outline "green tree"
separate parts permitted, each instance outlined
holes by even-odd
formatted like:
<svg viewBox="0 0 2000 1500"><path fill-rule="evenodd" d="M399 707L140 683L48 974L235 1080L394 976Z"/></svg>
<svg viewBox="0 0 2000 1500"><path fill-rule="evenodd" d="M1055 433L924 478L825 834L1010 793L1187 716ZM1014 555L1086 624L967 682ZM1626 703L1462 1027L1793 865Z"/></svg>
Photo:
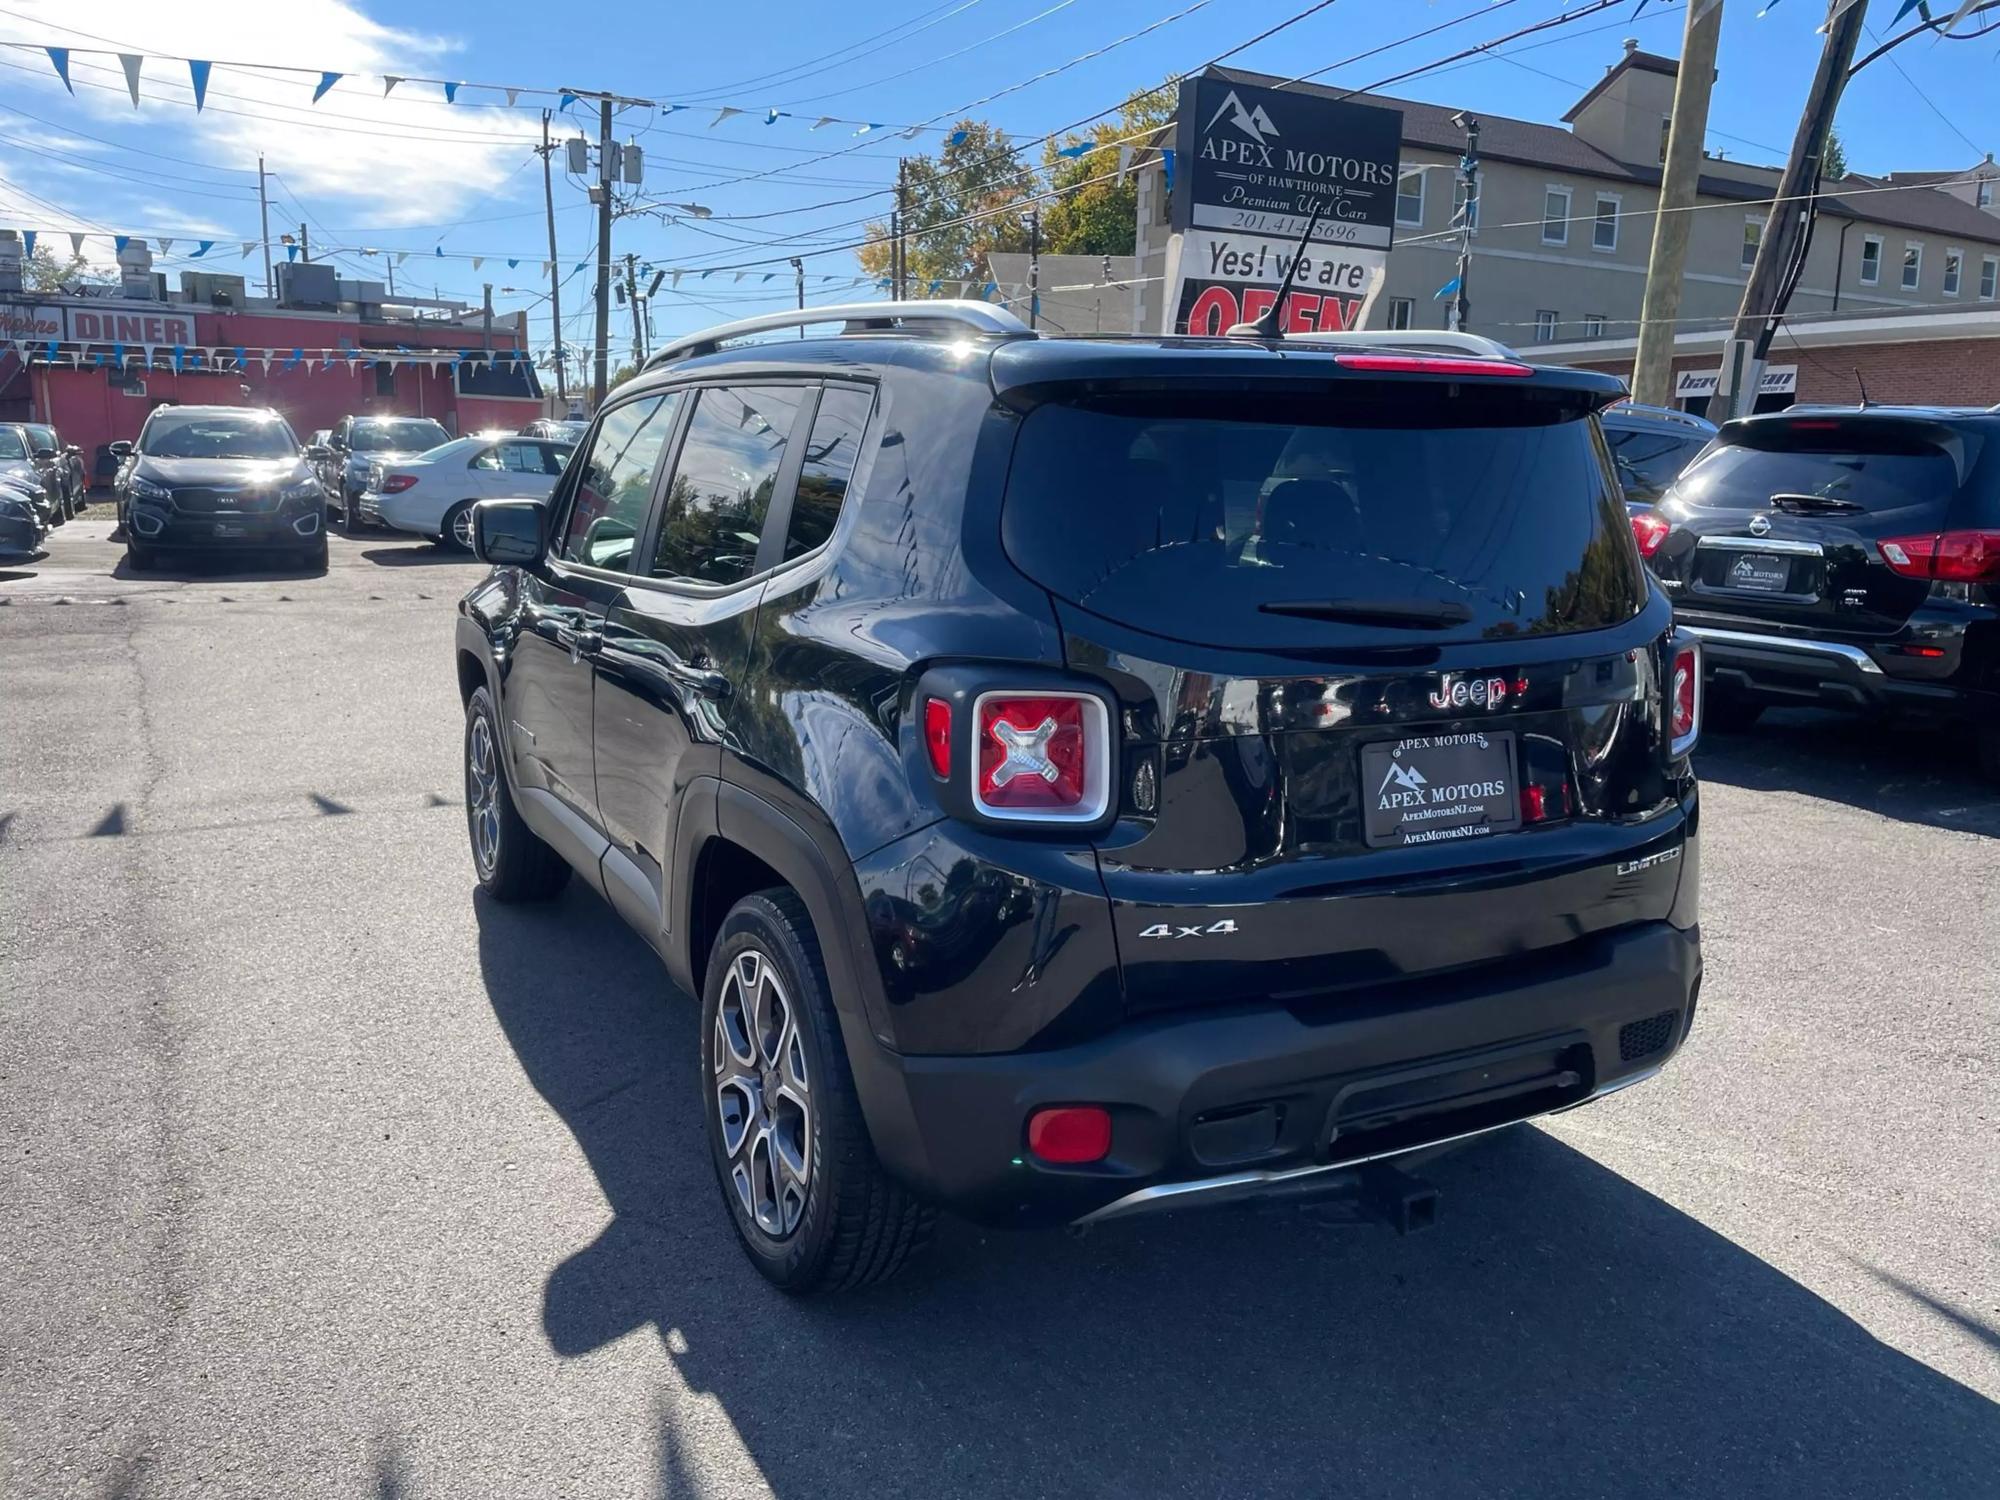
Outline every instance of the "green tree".
<svg viewBox="0 0 2000 1500"><path fill-rule="evenodd" d="M80 281L102 281L107 279L94 271L83 256L76 253L60 260L46 244L39 244L23 261L23 285L25 289L38 292L58 292Z"/></svg>
<svg viewBox="0 0 2000 1500"><path fill-rule="evenodd" d="M1018 159L1005 133L986 123L968 119L958 122L937 155L906 158L904 234L908 274L914 290L931 280L985 280L985 257L993 251L1025 251L1028 240L1027 204L1035 191L1035 173ZM877 277L888 275L892 265L891 225L885 220L868 224L869 241L857 254L864 272Z"/></svg>
<svg viewBox="0 0 2000 1500"><path fill-rule="evenodd" d="M1135 148L1143 143L1135 138L1148 135L1171 120L1177 99L1174 88L1165 85L1131 96L1114 119L1097 122L1086 138L1073 134L1045 145L1043 163L1050 191L1058 195L1043 211L1044 246L1049 253L1127 256L1135 251L1138 175L1129 173L1121 183L1116 176L1120 143ZM1087 144L1096 147L1081 156L1065 157L1060 152Z"/></svg>
<svg viewBox="0 0 2000 1500"><path fill-rule="evenodd" d="M1822 158L1822 178L1829 182L1848 176L1849 167L1843 144L1837 131L1830 130Z"/></svg>

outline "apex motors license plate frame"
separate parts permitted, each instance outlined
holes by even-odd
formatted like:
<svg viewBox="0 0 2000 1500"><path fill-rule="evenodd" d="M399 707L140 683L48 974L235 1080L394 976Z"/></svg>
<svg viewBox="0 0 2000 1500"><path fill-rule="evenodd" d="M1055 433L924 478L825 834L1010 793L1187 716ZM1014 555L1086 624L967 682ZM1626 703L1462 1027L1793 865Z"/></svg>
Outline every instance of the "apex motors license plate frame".
<svg viewBox="0 0 2000 1500"><path fill-rule="evenodd" d="M1522 821L1514 734L1510 731L1477 731L1413 735L1370 742L1359 747L1365 842L1373 849L1474 839L1518 828Z"/></svg>
<svg viewBox="0 0 2000 1500"><path fill-rule="evenodd" d="M1723 586L1736 591L1755 594L1779 594L1791 592L1791 559L1781 554L1744 551L1733 557L1725 568Z"/></svg>

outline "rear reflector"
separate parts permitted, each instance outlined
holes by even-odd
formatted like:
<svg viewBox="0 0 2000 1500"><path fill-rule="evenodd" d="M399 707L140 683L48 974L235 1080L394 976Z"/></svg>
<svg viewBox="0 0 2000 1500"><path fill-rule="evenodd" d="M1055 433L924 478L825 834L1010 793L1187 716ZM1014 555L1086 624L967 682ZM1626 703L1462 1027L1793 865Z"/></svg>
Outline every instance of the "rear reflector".
<svg viewBox="0 0 2000 1500"><path fill-rule="evenodd" d="M1058 1164L1082 1164L1101 1161L1109 1154L1111 1142L1111 1121L1108 1111L1099 1106L1063 1106L1038 1110L1028 1121L1027 1134L1029 1153L1043 1161Z"/></svg>
<svg viewBox="0 0 2000 1500"><path fill-rule="evenodd" d="M1946 648L1923 645L1905 645L1899 648L1902 654L1925 659L1937 659L1944 658L1947 654Z"/></svg>
<svg viewBox="0 0 2000 1500"><path fill-rule="evenodd" d="M1515 362L1496 359L1458 358L1391 354L1348 353L1336 355L1336 363L1346 368L1381 372L1483 377L1487 376L1526 377L1534 374L1531 367Z"/></svg>
<svg viewBox="0 0 2000 1500"><path fill-rule="evenodd" d="M1969 529L1885 539L1879 544L1884 562L1891 570L1903 576L1953 582L2000 582L2000 530Z"/></svg>
<svg viewBox="0 0 2000 1500"><path fill-rule="evenodd" d="M949 779L951 762L951 710L948 702L931 697L924 704L923 730L926 750L930 766L936 776L942 779Z"/></svg>
<svg viewBox="0 0 2000 1500"><path fill-rule="evenodd" d="M974 802L979 811L994 818L1087 822L1101 816L1108 804L1109 766L1108 716L1100 699L1084 693L1012 693L1003 691L982 693L975 702Z"/></svg>
<svg viewBox="0 0 2000 1500"><path fill-rule="evenodd" d="M1671 524L1656 512L1635 512L1630 517L1632 531L1642 558L1650 558L1655 555L1671 530Z"/></svg>
<svg viewBox="0 0 2000 1500"><path fill-rule="evenodd" d="M1701 675L1701 655L1699 645L1690 640L1677 644L1674 651L1670 676L1669 717L1670 753L1677 758L1692 749L1699 735L1702 690Z"/></svg>

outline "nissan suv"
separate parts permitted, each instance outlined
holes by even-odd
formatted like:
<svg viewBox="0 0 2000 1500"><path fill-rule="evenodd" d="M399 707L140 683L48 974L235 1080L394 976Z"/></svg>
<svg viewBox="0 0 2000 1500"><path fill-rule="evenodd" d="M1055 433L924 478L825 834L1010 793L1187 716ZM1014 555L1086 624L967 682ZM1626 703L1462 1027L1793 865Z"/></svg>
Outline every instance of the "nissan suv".
<svg viewBox="0 0 2000 1500"><path fill-rule="evenodd" d="M722 1201L752 1262L786 1290L857 1285L895 1270L946 1208L994 1225L1095 1224L1162 1207L1383 1182L1384 1164L1599 1097L1658 1072L1690 1030L1699 986L1697 794L1689 759L1700 719L1699 652L1642 566L1595 413L1623 389L1602 374L1529 366L1469 336L1406 334L1292 338L1045 338L986 304L938 302L827 309L748 320L666 348L599 413L549 503L482 501L473 542L493 571L461 600L456 636L469 826L477 882L499 902L548 898L576 877L623 915L700 1005L698 1087Z"/></svg>
<svg viewBox="0 0 2000 1500"><path fill-rule="evenodd" d="M1650 563L1674 601L1677 617L1706 647L1709 715L1716 727L1747 728L1767 705L1816 706L1966 725L1986 775L2000 780L2000 410L1869 406L1832 409L1802 408L1732 421L1671 487L1657 509L1665 533L1654 540Z"/></svg>

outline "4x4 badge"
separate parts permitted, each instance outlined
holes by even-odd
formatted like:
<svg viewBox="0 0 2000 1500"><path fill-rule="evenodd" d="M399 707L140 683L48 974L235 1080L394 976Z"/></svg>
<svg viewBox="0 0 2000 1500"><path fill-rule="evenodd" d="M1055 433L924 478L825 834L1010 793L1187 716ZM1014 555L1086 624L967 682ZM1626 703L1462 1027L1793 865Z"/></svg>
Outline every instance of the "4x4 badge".
<svg viewBox="0 0 2000 1500"><path fill-rule="evenodd" d="M1222 919L1205 928L1199 925L1154 924L1146 928L1138 935L1142 938L1181 938L1236 934L1238 929L1233 920Z"/></svg>

